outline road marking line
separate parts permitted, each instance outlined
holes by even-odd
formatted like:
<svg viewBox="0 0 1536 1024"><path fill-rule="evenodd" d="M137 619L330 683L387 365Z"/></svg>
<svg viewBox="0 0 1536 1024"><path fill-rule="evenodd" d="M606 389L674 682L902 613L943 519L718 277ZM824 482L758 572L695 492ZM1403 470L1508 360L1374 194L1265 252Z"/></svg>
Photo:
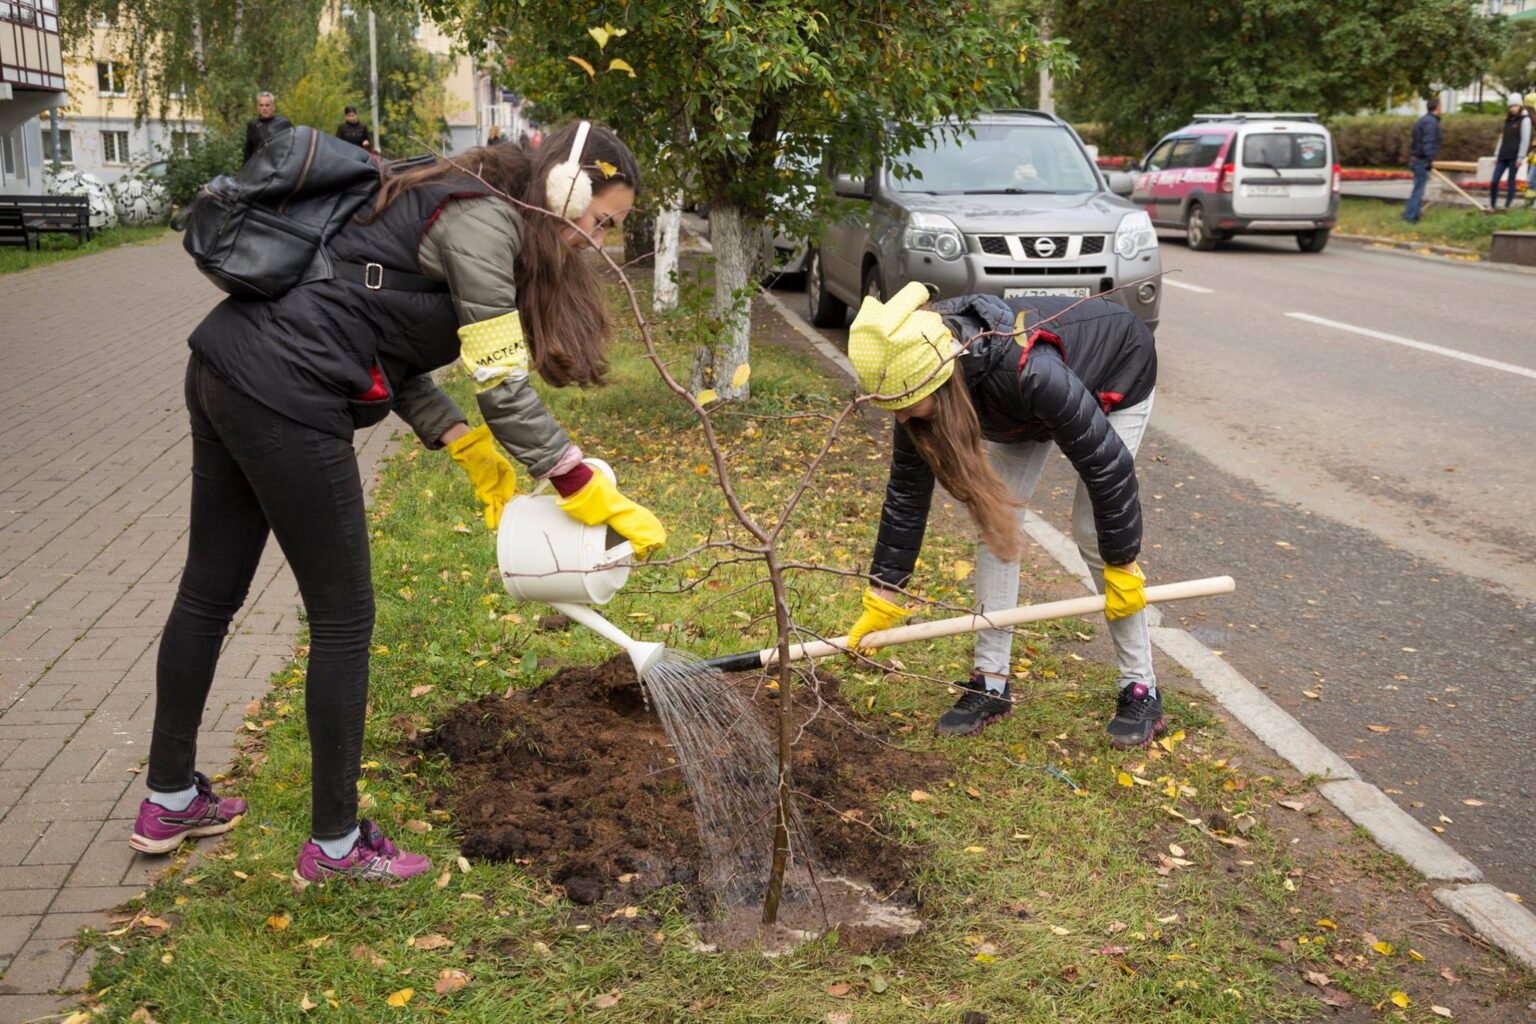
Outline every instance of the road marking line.
<svg viewBox="0 0 1536 1024"><path fill-rule="evenodd" d="M1181 282L1170 277L1164 276L1164 283L1169 286L1198 293L1206 294L1213 293L1213 289L1191 284Z"/></svg>
<svg viewBox="0 0 1536 1024"><path fill-rule="evenodd" d="M1290 312L1285 316L1305 321L1456 359L1477 365L1529 378L1536 379L1536 370L1475 355L1457 350L1304 313Z"/></svg>

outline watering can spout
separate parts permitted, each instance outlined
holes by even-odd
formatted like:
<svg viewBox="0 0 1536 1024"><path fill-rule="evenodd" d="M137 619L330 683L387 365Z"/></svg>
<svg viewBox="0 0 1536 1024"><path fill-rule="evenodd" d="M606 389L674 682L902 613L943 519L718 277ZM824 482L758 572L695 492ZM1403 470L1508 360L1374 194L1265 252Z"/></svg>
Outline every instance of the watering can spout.
<svg viewBox="0 0 1536 1024"><path fill-rule="evenodd" d="M638 677L643 678L661 660L665 647L659 643L637 641L611 623L595 610L585 605L566 603L554 603L552 607L573 620L593 630L623 649L631 658Z"/></svg>

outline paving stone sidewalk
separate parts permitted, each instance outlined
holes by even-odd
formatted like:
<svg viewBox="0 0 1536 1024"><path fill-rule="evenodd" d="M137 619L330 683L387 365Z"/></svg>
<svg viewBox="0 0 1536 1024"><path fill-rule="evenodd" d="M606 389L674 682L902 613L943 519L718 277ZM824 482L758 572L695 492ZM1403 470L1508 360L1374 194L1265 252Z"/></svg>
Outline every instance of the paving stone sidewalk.
<svg viewBox="0 0 1536 1024"><path fill-rule="evenodd" d="M199 275L175 238L0 277L0 590L0 1023L59 1013L62 994L86 984L90 957L75 954L72 938L81 926L103 926L108 911L141 890L167 860L137 855L126 845L143 791L142 776L131 772L148 753L157 638L170 608L185 554L190 484L190 442L182 392L189 331L222 295ZM211 774L228 764L243 710L291 654L299 627L299 591L271 541L224 653L204 717L199 766ZM356 439L366 481L389 448L393 428L389 421Z"/></svg>

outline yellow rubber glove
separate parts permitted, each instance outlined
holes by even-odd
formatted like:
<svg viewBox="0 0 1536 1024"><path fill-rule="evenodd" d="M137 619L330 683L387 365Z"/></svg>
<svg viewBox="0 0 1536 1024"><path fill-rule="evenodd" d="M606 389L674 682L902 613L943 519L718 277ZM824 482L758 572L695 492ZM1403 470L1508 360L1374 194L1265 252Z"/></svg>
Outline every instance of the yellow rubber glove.
<svg viewBox="0 0 1536 1024"><path fill-rule="evenodd" d="M595 471L591 480L573 496L558 503L560 508L573 518L587 525L605 524L632 543L637 558L643 559L666 542L666 531L656 516L647 509L620 493L613 482L602 471Z"/></svg>
<svg viewBox="0 0 1536 1024"><path fill-rule="evenodd" d="M485 505L484 520L488 529L496 530L506 504L517 492L515 473L511 464L499 451L487 425L482 425L446 445L447 452L468 474L477 498Z"/></svg>
<svg viewBox="0 0 1536 1024"><path fill-rule="evenodd" d="M1104 569L1106 603L1105 614L1107 620L1113 621L1136 614L1145 608L1146 603L1144 574L1136 562L1123 566L1106 565Z"/></svg>
<svg viewBox="0 0 1536 1024"><path fill-rule="evenodd" d="M910 614L910 611L882 598L872 589L866 589L862 599L863 611L848 633L848 645L850 649L866 656L873 653L871 649L860 648L859 643L866 634L890 628Z"/></svg>

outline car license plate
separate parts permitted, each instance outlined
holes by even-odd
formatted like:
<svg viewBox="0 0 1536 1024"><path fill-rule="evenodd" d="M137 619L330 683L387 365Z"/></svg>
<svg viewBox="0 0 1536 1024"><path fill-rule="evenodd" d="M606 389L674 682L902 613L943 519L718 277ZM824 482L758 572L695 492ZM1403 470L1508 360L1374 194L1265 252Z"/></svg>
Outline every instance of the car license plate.
<svg viewBox="0 0 1536 1024"><path fill-rule="evenodd" d="M1289 187L1284 185L1246 185L1247 195L1272 197L1289 195Z"/></svg>
<svg viewBox="0 0 1536 1024"><path fill-rule="evenodd" d="M1086 297L1091 294L1089 287L1040 287L1036 288L1009 288L1004 290L1003 298L1033 297L1040 296L1059 296Z"/></svg>

